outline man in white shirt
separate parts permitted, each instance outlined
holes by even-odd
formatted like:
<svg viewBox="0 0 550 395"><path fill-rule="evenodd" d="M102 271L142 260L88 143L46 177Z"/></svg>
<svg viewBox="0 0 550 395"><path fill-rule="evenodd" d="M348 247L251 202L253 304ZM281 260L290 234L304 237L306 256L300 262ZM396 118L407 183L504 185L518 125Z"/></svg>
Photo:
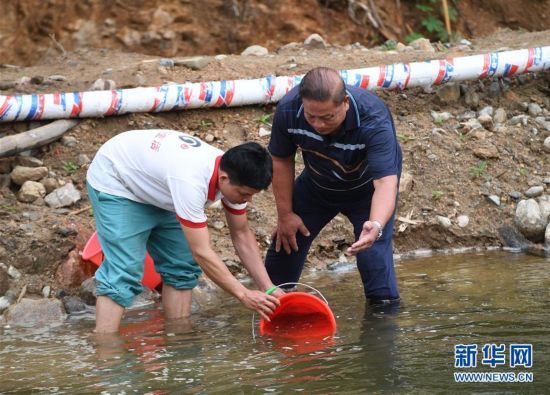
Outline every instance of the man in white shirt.
<svg viewBox="0 0 550 395"><path fill-rule="evenodd" d="M272 168L271 158L266 150L257 143L247 143L231 148L226 153L178 130L132 130L117 135L100 148L90 166L87 176L88 194L93 207L98 235L105 258L97 272L96 333L117 332L125 309L142 290L141 279L143 275L145 254L149 252L163 281L162 298L166 318L181 318L190 315L191 292L196 285L202 269L216 284L266 319L279 303L276 297L283 292L273 286L262 262L255 237L248 224L245 207L253 195L268 187L271 182ZM248 290L233 276L211 247L204 208L220 199L224 208L232 240L238 255L261 291Z"/></svg>

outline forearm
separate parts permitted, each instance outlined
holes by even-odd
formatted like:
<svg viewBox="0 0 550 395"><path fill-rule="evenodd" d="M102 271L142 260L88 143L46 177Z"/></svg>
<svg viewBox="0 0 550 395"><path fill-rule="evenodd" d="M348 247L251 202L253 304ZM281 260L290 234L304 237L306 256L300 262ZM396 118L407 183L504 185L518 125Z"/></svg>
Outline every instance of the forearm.
<svg viewBox="0 0 550 395"><path fill-rule="evenodd" d="M272 287L273 284L270 279L265 269L255 237L250 228L245 231L242 231L232 236L232 240L238 255L249 274L254 280L256 284L261 291L264 291Z"/></svg>
<svg viewBox="0 0 550 395"><path fill-rule="evenodd" d="M381 225L384 227L386 223L390 220L394 213L398 189L397 184L397 176L388 176L374 181L375 191L373 195L369 220L375 220L380 221Z"/></svg>
<svg viewBox="0 0 550 395"><path fill-rule="evenodd" d="M293 189L295 165L293 157L287 158L281 158L273 157L273 173L272 188L276 203L277 211L279 217L283 216L292 212L292 193Z"/></svg>
<svg viewBox="0 0 550 395"><path fill-rule="evenodd" d="M246 289L231 273L215 252L210 248L205 248L201 250L194 252L193 255L195 259L203 271L210 279L224 290L238 299L242 301Z"/></svg>

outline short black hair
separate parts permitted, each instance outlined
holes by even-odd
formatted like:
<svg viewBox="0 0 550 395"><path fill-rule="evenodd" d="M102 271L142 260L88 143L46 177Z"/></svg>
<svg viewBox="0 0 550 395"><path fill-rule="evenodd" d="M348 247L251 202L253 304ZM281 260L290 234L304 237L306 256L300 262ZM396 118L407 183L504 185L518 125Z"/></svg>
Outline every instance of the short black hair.
<svg viewBox="0 0 550 395"><path fill-rule="evenodd" d="M245 186L259 190L263 190L268 188L272 179L272 159L268 151L258 143L254 142L247 142L231 148L223 154L220 163L220 169L224 171L228 174L231 184L241 186Z"/></svg>
<svg viewBox="0 0 550 395"><path fill-rule="evenodd" d="M300 82L299 92L302 99L307 99L315 101L324 102L331 100L338 105L342 103L347 95L344 82L338 71L327 67L317 67L307 72Z"/></svg>

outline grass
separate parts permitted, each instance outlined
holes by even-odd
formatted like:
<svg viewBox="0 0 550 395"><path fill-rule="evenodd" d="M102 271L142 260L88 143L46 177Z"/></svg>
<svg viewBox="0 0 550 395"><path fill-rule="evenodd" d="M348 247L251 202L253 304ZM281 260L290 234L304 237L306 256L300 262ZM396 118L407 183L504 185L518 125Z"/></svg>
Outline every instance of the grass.
<svg viewBox="0 0 550 395"><path fill-rule="evenodd" d="M265 114L261 115L259 119L258 118L258 122L267 126L271 127L270 118L271 118L271 114L267 113L263 113Z"/></svg>
<svg viewBox="0 0 550 395"><path fill-rule="evenodd" d="M485 161L480 161L478 164L470 169L470 173L473 178L477 178L485 175L487 170L487 162Z"/></svg>
<svg viewBox="0 0 550 395"><path fill-rule="evenodd" d="M432 192L432 199L438 201L436 200L440 200L444 195L444 192L439 190L435 190L433 191Z"/></svg>
<svg viewBox="0 0 550 395"><path fill-rule="evenodd" d="M63 168L66 172L70 174L76 172L79 168L80 167L73 162L69 161L70 162L66 162L63 164Z"/></svg>

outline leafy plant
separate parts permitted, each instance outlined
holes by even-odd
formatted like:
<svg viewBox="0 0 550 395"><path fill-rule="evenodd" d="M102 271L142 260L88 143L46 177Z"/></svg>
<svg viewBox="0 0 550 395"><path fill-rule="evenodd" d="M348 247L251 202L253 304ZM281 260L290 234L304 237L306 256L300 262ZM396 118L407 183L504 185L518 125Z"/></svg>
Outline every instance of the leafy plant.
<svg viewBox="0 0 550 395"><path fill-rule="evenodd" d="M441 198L444 194L444 192L439 190L435 190L433 191L432 192L432 199L435 200L440 200Z"/></svg>
<svg viewBox="0 0 550 395"><path fill-rule="evenodd" d="M214 125L212 121L208 120L200 120L199 125L198 123L198 128L199 130L203 130L211 128Z"/></svg>
<svg viewBox="0 0 550 395"><path fill-rule="evenodd" d="M79 166L74 163L69 161L70 162L65 162L63 165L63 169L68 173L73 173L79 169Z"/></svg>
<svg viewBox="0 0 550 395"><path fill-rule="evenodd" d="M270 126L271 126L270 119L271 115L269 113L265 113L258 119L258 123L259 122L265 125Z"/></svg>
<svg viewBox="0 0 550 395"><path fill-rule="evenodd" d="M441 1L437 0L427 0L427 4L426 2L416 5L416 8L425 15L421 22L421 24L431 36L436 38L441 41L449 41L451 38L446 30L443 18L442 11L435 7ZM448 14L451 22L456 22L458 15L458 11L455 6L458 0L453 0L452 3L448 8Z"/></svg>
<svg viewBox="0 0 550 395"><path fill-rule="evenodd" d="M381 45L381 49L385 51L392 51L396 49L397 43L395 40L387 40Z"/></svg>
<svg viewBox="0 0 550 395"><path fill-rule="evenodd" d="M480 161L477 165L471 168L470 173L474 179L482 176L486 173L487 169L487 162L483 161Z"/></svg>

